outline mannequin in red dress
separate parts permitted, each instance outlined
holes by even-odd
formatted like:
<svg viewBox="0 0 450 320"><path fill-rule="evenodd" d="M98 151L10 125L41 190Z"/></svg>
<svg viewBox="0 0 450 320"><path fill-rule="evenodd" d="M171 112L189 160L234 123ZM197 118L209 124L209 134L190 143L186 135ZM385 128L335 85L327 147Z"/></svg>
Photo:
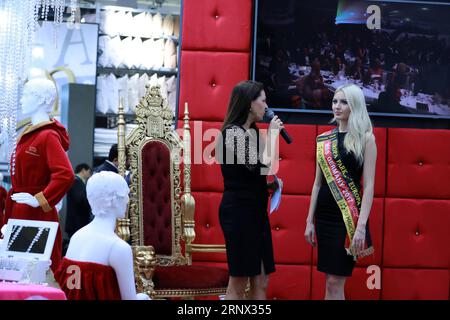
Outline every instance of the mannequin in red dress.
<svg viewBox="0 0 450 320"><path fill-rule="evenodd" d="M74 175L72 167L66 154L69 146L69 139L66 129L55 119L50 120L49 115L56 97L56 88L52 81L42 78L30 79L25 85L21 101L23 114L31 116L31 125L26 128L18 139L15 160L15 172L11 174L12 187L7 196L4 220L5 225L9 218L20 219L52 221L59 222L56 205L63 197L71 186L74 180ZM61 230L58 230L51 258L52 262L51 267L54 272L61 261L62 240Z"/></svg>
<svg viewBox="0 0 450 320"><path fill-rule="evenodd" d="M72 237L66 255L63 259L59 269L55 273L55 278L69 300L149 300L148 296L142 293L136 294L133 266L133 257L130 245L121 239L115 234L116 220L124 217L127 208L129 188L124 178L116 173L107 171L103 171L93 175L87 182L86 191L88 200L95 217L93 221L76 232Z"/></svg>

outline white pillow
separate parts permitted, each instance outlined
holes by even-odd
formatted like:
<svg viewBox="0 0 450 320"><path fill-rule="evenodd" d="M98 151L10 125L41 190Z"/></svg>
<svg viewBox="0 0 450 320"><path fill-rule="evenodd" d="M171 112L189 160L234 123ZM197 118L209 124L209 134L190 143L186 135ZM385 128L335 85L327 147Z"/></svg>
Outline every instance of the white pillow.
<svg viewBox="0 0 450 320"><path fill-rule="evenodd" d="M103 67L111 67L112 65L110 59L110 51L111 49L110 44L110 40L111 40L109 36L100 36L98 42L98 49L99 51L98 64Z"/></svg>
<svg viewBox="0 0 450 320"><path fill-rule="evenodd" d="M146 95L146 91L146 87L145 87L148 82L149 82L149 78L148 74L145 73L141 75L139 79L139 88L138 92L139 96L139 99Z"/></svg>
<svg viewBox="0 0 450 320"><path fill-rule="evenodd" d="M150 77L150 78L149 82L150 86L156 86L158 83L158 77L156 73L154 74Z"/></svg>
<svg viewBox="0 0 450 320"><path fill-rule="evenodd" d="M101 113L106 114L108 111L108 106L107 93L109 92L105 92L105 86L104 82L105 82L106 75L101 75L97 77L97 81L96 100L96 110Z"/></svg>
<svg viewBox="0 0 450 320"><path fill-rule="evenodd" d="M155 59L154 56L155 56L154 41L153 39L148 39L143 42L143 48L142 57L143 61L142 63L144 68L146 69L150 69L153 67Z"/></svg>
<svg viewBox="0 0 450 320"><path fill-rule="evenodd" d="M118 110L118 102L119 104L118 93L117 80L115 76L112 74L110 74L105 77L104 82L104 92L107 96L108 106L108 111L111 112L115 112L115 110Z"/></svg>
<svg viewBox="0 0 450 320"><path fill-rule="evenodd" d="M157 13L153 16L152 21L152 33L153 37L161 37L163 30L162 31L163 23L162 17L160 13Z"/></svg>
<svg viewBox="0 0 450 320"><path fill-rule="evenodd" d="M123 55L122 65L126 68L132 68L134 63L132 56L133 56L132 39L132 37L126 37L126 38L122 40L122 50L124 57Z"/></svg>
<svg viewBox="0 0 450 320"><path fill-rule="evenodd" d="M169 14L170 15L166 15L163 20L163 34L166 36L170 36L173 34L174 24L174 20L173 16Z"/></svg>
<svg viewBox="0 0 450 320"><path fill-rule="evenodd" d="M126 12L122 17L121 23L120 27L118 26L119 31L121 35L129 36L133 36L137 35L137 33L138 29L135 28L133 16L131 12Z"/></svg>
<svg viewBox="0 0 450 320"><path fill-rule="evenodd" d="M175 115L176 107L176 91L175 91L168 93L168 105Z"/></svg>
<svg viewBox="0 0 450 320"><path fill-rule="evenodd" d="M116 12L110 14L112 15L108 18L108 33L112 36L120 35L122 31L123 25L123 19L125 16L125 12L121 11Z"/></svg>
<svg viewBox="0 0 450 320"><path fill-rule="evenodd" d="M170 93L174 91L176 91L177 79L175 75L172 76L166 80L166 83L167 91Z"/></svg>
<svg viewBox="0 0 450 320"><path fill-rule="evenodd" d="M117 91L118 99L123 98L123 103L124 111L126 114L129 110L128 88L128 84L129 78L128 80L128 75L125 75L117 79ZM118 112L118 102L115 106L115 107L113 112L117 114Z"/></svg>
<svg viewBox="0 0 450 320"><path fill-rule="evenodd" d="M133 17L132 26L133 24L133 35L143 37L145 37L146 12L141 12Z"/></svg>
<svg viewBox="0 0 450 320"><path fill-rule="evenodd" d="M166 77L164 76L162 76L158 78L157 82L160 87L161 95L166 101L168 98L168 92L166 84Z"/></svg>
<svg viewBox="0 0 450 320"><path fill-rule="evenodd" d="M116 36L110 40L109 53L108 51L110 63L112 66L116 68L120 67L124 60L125 56L124 47L123 49L122 42L120 36Z"/></svg>
<svg viewBox="0 0 450 320"><path fill-rule="evenodd" d="M179 16L175 16L174 21L174 36L178 38L179 38L180 34L180 18Z"/></svg>
<svg viewBox="0 0 450 320"><path fill-rule="evenodd" d="M144 23L142 26L142 28L143 36L147 38L151 38L153 34L153 19L151 13L146 13L144 21Z"/></svg>
<svg viewBox="0 0 450 320"><path fill-rule="evenodd" d="M143 43L140 37L137 37L133 39L131 49L129 52L132 65L132 68L141 68L143 63L142 52Z"/></svg>
<svg viewBox="0 0 450 320"><path fill-rule="evenodd" d="M139 74L136 73L131 77L128 80L128 103L129 109L130 109L134 112L136 106L138 105L139 101Z"/></svg>
<svg viewBox="0 0 450 320"><path fill-rule="evenodd" d="M154 60L153 64L155 68L160 68L163 66L164 62L164 39L158 39L160 40L156 40L154 44Z"/></svg>
<svg viewBox="0 0 450 320"><path fill-rule="evenodd" d="M168 39L165 44L164 55L164 67L169 68L176 68L176 49L174 41L170 39Z"/></svg>

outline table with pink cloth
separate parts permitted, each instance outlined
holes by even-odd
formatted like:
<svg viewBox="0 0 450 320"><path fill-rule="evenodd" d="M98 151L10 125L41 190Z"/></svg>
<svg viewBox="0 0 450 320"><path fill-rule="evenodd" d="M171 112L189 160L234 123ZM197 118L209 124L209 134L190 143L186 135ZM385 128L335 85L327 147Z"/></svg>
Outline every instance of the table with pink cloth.
<svg viewBox="0 0 450 320"><path fill-rule="evenodd" d="M30 284L19 284L4 282L0 282L0 300L41 300L45 299L50 300L66 300L65 294L62 290L49 286Z"/></svg>

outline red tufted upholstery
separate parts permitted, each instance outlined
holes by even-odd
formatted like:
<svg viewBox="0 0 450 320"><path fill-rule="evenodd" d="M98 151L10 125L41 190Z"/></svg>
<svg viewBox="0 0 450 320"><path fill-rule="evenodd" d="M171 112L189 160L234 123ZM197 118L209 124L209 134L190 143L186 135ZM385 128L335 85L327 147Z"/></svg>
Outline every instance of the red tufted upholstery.
<svg viewBox="0 0 450 320"><path fill-rule="evenodd" d="M180 102L184 106L184 100L189 102L190 119L195 120L211 120L222 121L225 115L228 102L231 91L235 84L248 78L249 60L249 53L225 52L213 52L187 51L183 50L181 59L182 63L180 73L181 77L180 81ZM180 104L180 119L182 119L183 108Z"/></svg>
<svg viewBox="0 0 450 320"><path fill-rule="evenodd" d="M450 235L449 231L450 221L450 201L407 199L386 199L386 211L385 226L384 265L391 267L430 268L450 268L450 251L448 247L450 243Z"/></svg>
<svg viewBox="0 0 450 320"><path fill-rule="evenodd" d="M380 299L381 290L373 289L374 290L369 290L366 285L367 277L371 275L367 273L366 268L362 268L356 267L353 271L353 275L348 280L346 284L345 293L346 299L353 300L376 300ZM311 299L318 300L323 300L325 296L325 274L317 271L314 266L312 273L312 288Z"/></svg>
<svg viewBox="0 0 450 320"><path fill-rule="evenodd" d="M219 267L203 266L184 265L182 266L172 266L156 268L153 279L156 285L156 290L167 289L175 290L176 289L202 289L223 288L227 286L229 274L227 270Z"/></svg>
<svg viewBox="0 0 450 320"><path fill-rule="evenodd" d="M221 123L217 122L195 121L190 121L191 135L191 139L192 143L191 148L192 159L191 172L191 188L195 191L212 191L223 192L223 183L219 164L203 165L203 156L206 155L206 159L212 162L214 159L214 148L217 135L220 131ZM183 127L182 121L178 121L178 129ZM182 135L182 130L178 130L181 137Z"/></svg>
<svg viewBox="0 0 450 320"><path fill-rule="evenodd" d="M362 260L355 269L346 286L346 298L351 299L449 299L449 282L450 252L447 247L449 242L450 210L450 130L427 130L374 128L378 152L375 183L375 197L370 219L370 226L376 252L374 256ZM203 132L208 128L219 128L224 115L232 87L239 81L249 77L250 33L251 13L252 0L184 0L183 43L180 73L180 111L188 100L193 120L203 120ZM285 185L282 203L279 210L270 217L271 222L277 271L270 278L268 293L269 298L286 299L324 299L325 277L315 269L316 252L307 246L303 237L304 227L315 170L315 135L327 130L327 126L303 125L286 125L295 142L289 146L282 141L280 147L280 166L279 175L284 181ZM219 166L202 164L192 166L192 185L196 202L196 238L199 243L224 243L218 220L218 210L223 186ZM369 290L366 286L366 265L379 265L382 271L382 290ZM198 264L223 265L226 257L222 254L193 255ZM214 9L219 12L219 20L213 21ZM418 227L420 233L418 237L414 234ZM204 148L210 142L202 142ZM199 131L192 136L200 137Z"/></svg>
<svg viewBox="0 0 450 320"><path fill-rule="evenodd" d="M158 254L165 255L171 255L172 251L171 193L170 168L170 152L166 145L157 141L149 141L144 146L142 150L142 163L146 164L142 169L142 193L144 210L145 216L143 217L144 235L144 245L152 245Z"/></svg>
<svg viewBox="0 0 450 320"><path fill-rule="evenodd" d="M195 230L196 234L195 243L225 244L219 221L218 214L218 210L222 196L222 193L210 192L193 192L193 195L196 200L195 225ZM226 262L226 257L225 253L199 253L193 253L193 259L200 261L211 261Z"/></svg>
<svg viewBox="0 0 450 320"><path fill-rule="evenodd" d="M388 187L387 192L389 197L405 197L439 199L450 199L450 190L449 186L450 176L450 130L430 130L426 131L417 129L389 129L388 134L390 143L388 153Z"/></svg>
<svg viewBox="0 0 450 320"><path fill-rule="evenodd" d="M244 52L250 52L250 47L251 24L252 14L252 1L246 0L240 0L238 5L237 1L208 0L184 0L183 25L183 33L182 50L189 50L227 51Z"/></svg>
<svg viewBox="0 0 450 320"><path fill-rule="evenodd" d="M382 299L390 300L395 299L419 299L448 300L450 279L448 270L416 269L397 269L383 268L382 285Z"/></svg>

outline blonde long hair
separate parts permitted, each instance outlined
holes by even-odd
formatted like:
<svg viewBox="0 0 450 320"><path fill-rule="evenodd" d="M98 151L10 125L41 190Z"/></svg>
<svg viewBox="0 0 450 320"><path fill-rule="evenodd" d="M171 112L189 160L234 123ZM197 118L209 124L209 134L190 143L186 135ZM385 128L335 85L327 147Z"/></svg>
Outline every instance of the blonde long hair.
<svg viewBox="0 0 450 320"><path fill-rule="evenodd" d="M335 94L338 92L343 92L350 108L350 112L348 122L348 130L344 140L344 147L349 152L353 152L357 160L361 165L363 163L366 138L370 137L373 133L373 129L371 121L368 114L365 100L363 92L357 85L351 84L347 84L337 88ZM334 118L330 121L339 123L339 121Z"/></svg>

